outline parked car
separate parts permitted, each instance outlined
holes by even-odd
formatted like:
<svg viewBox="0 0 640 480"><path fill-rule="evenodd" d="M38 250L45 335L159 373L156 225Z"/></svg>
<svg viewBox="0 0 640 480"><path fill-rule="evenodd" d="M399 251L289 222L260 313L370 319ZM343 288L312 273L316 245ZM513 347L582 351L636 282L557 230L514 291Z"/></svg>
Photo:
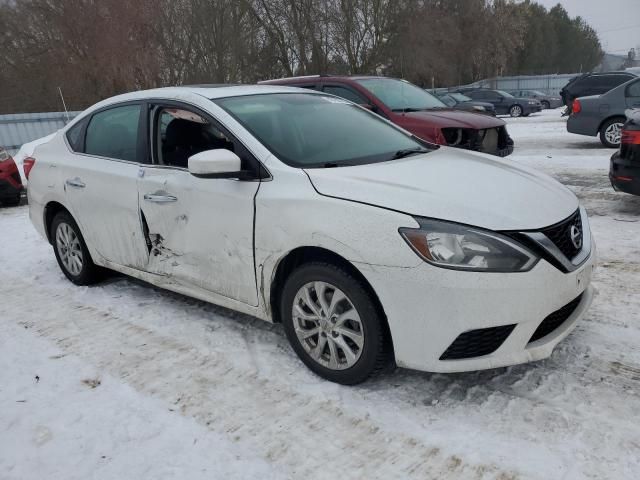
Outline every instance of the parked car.
<svg viewBox="0 0 640 480"><path fill-rule="evenodd" d="M444 104L451 108L485 114L496 116L495 109L491 103L485 102L474 101L470 98L460 93L452 92L445 93L435 94Z"/></svg>
<svg viewBox="0 0 640 480"><path fill-rule="evenodd" d="M574 99L588 96L601 95L633 79L638 77L630 72L606 72L604 73L588 73L573 78L569 82L560 92L563 104L567 106L567 114L571 113Z"/></svg>
<svg viewBox="0 0 640 480"><path fill-rule="evenodd" d="M619 148L621 140L621 129L626 120L625 109L640 108L640 78L634 76L631 80L602 95L598 95L578 98L573 101L572 112L567 121L567 130L571 133L592 136L598 136L605 147Z"/></svg>
<svg viewBox="0 0 640 480"><path fill-rule="evenodd" d="M561 107L563 104L562 98L558 95L548 95L544 93L537 90L516 90L512 91L509 91L509 93L516 97L531 99L537 99L541 104L543 109L553 109Z"/></svg>
<svg viewBox="0 0 640 480"><path fill-rule="evenodd" d="M285 85L320 91L341 97L365 107L394 123L404 128L423 140L433 143L482 152L504 157L513 152L513 141L509 135L504 121L477 114L451 109L433 95L407 81L391 78L371 76L323 76L317 75L265 81L260 84Z"/></svg>
<svg viewBox="0 0 640 480"><path fill-rule="evenodd" d="M4 205L12 206L19 205L21 198L21 193L23 189L19 172L13 159L4 148L0 147L0 203Z"/></svg>
<svg viewBox="0 0 640 480"><path fill-rule="evenodd" d="M86 110L48 142L36 148L30 164L28 195L31 221L51 244L62 272L73 284L86 285L100 280L99 266L115 270L158 286L282 324L294 351L310 369L326 379L346 384L359 383L395 360L399 366L422 370L448 372L493 368L546 358L585 313L594 295L590 282L595 253L587 215L572 192L548 176L488 155L429 144L369 111L340 98L318 92L274 86L239 86L212 88L183 87L134 92L108 99Z"/></svg>
<svg viewBox="0 0 640 480"><path fill-rule="evenodd" d="M528 116L541 111L542 107L541 103L536 99L518 98L504 91L487 89L482 89L468 89L460 90L460 92L468 96L474 100L486 102L493 104L498 115L504 115L508 114L512 117Z"/></svg>
<svg viewBox="0 0 640 480"><path fill-rule="evenodd" d="M612 185L615 190L636 195L640 195L640 108L627 111L627 121L622 128L620 149L611 157L609 177Z"/></svg>

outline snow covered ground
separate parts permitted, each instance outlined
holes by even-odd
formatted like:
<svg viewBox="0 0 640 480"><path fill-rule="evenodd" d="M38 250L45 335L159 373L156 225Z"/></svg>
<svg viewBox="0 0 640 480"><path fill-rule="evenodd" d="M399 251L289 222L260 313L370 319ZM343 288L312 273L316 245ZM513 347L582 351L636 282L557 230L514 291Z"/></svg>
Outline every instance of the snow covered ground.
<svg viewBox="0 0 640 480"><path fill-rule="evenodd" d="M0 210L0 479L163 479L167 478L308 479L446 479L638 479L640 470L640 198L613 192L606 177L611 150L603 149L597 139L567 134L559 109L528 118L508 120L517 151L508 159L544 170L572 188L588 209L601 260L594 281L599 292L587 317L547 361L476 373L441 375L398 370L357 387L347 388L324 382L307 371L288 346L281 328L119 276L93 288L78 288L66 281L56 264L50 246L35 233L28 220L27 206Z"/></svg>

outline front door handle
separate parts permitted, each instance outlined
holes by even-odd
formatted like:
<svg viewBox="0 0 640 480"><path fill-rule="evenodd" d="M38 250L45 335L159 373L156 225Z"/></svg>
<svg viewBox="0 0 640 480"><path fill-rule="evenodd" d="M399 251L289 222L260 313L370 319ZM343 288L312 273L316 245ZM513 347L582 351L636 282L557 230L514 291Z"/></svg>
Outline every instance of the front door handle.
<svg viewBox="0 0 640 480"><path fill-rule="evenodd" d="M86 185L77 177L74 178L65 180L65 184L68 186L76 188L85 188Z"/></svg>
<svg viewBox="0 0 640 480"><path fill-rule="evenodd" d="M145 194L144 196L144 200L147 201L157 203L166 203L175 202L178 200L177 197L171 195L161 194Z"/></svg>

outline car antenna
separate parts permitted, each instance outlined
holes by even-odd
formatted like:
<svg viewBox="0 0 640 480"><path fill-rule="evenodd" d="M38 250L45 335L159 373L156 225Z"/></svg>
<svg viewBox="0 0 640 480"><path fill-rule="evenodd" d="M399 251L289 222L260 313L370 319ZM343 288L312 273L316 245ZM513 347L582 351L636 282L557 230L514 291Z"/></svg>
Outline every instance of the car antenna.
<svg viewBox="0 0 640 480"><path fill-rule="evenodd" d="M62 91L60 86L59 85L58 89L62 102L66 117L67 124L69 121L69 116L65 101L63 95Z"/></svg>

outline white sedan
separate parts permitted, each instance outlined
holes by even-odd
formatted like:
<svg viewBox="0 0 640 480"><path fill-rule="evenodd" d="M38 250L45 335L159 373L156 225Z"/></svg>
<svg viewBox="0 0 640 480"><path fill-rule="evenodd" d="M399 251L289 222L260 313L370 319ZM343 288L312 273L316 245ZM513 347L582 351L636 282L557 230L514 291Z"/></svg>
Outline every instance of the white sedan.
<svg viewBox="0 0 640 480"><path fill-rule="evenodd" d="M76 285L96 283L105 269L118 271L155 285L282 324L294 350L309 368L326 379L345 384L357 384L390 364L427 371L450 372L491 368L546 358L586 312L594 295L590 282L595 259L595 247L584 210L570 191L547 176L488 155L428 144L361 107L330 95L286 87L260 86L180 87L136 92L108 99L87 110L24 161L29 177L30 218L37 229L52 245L62 272Z"/></svg>

